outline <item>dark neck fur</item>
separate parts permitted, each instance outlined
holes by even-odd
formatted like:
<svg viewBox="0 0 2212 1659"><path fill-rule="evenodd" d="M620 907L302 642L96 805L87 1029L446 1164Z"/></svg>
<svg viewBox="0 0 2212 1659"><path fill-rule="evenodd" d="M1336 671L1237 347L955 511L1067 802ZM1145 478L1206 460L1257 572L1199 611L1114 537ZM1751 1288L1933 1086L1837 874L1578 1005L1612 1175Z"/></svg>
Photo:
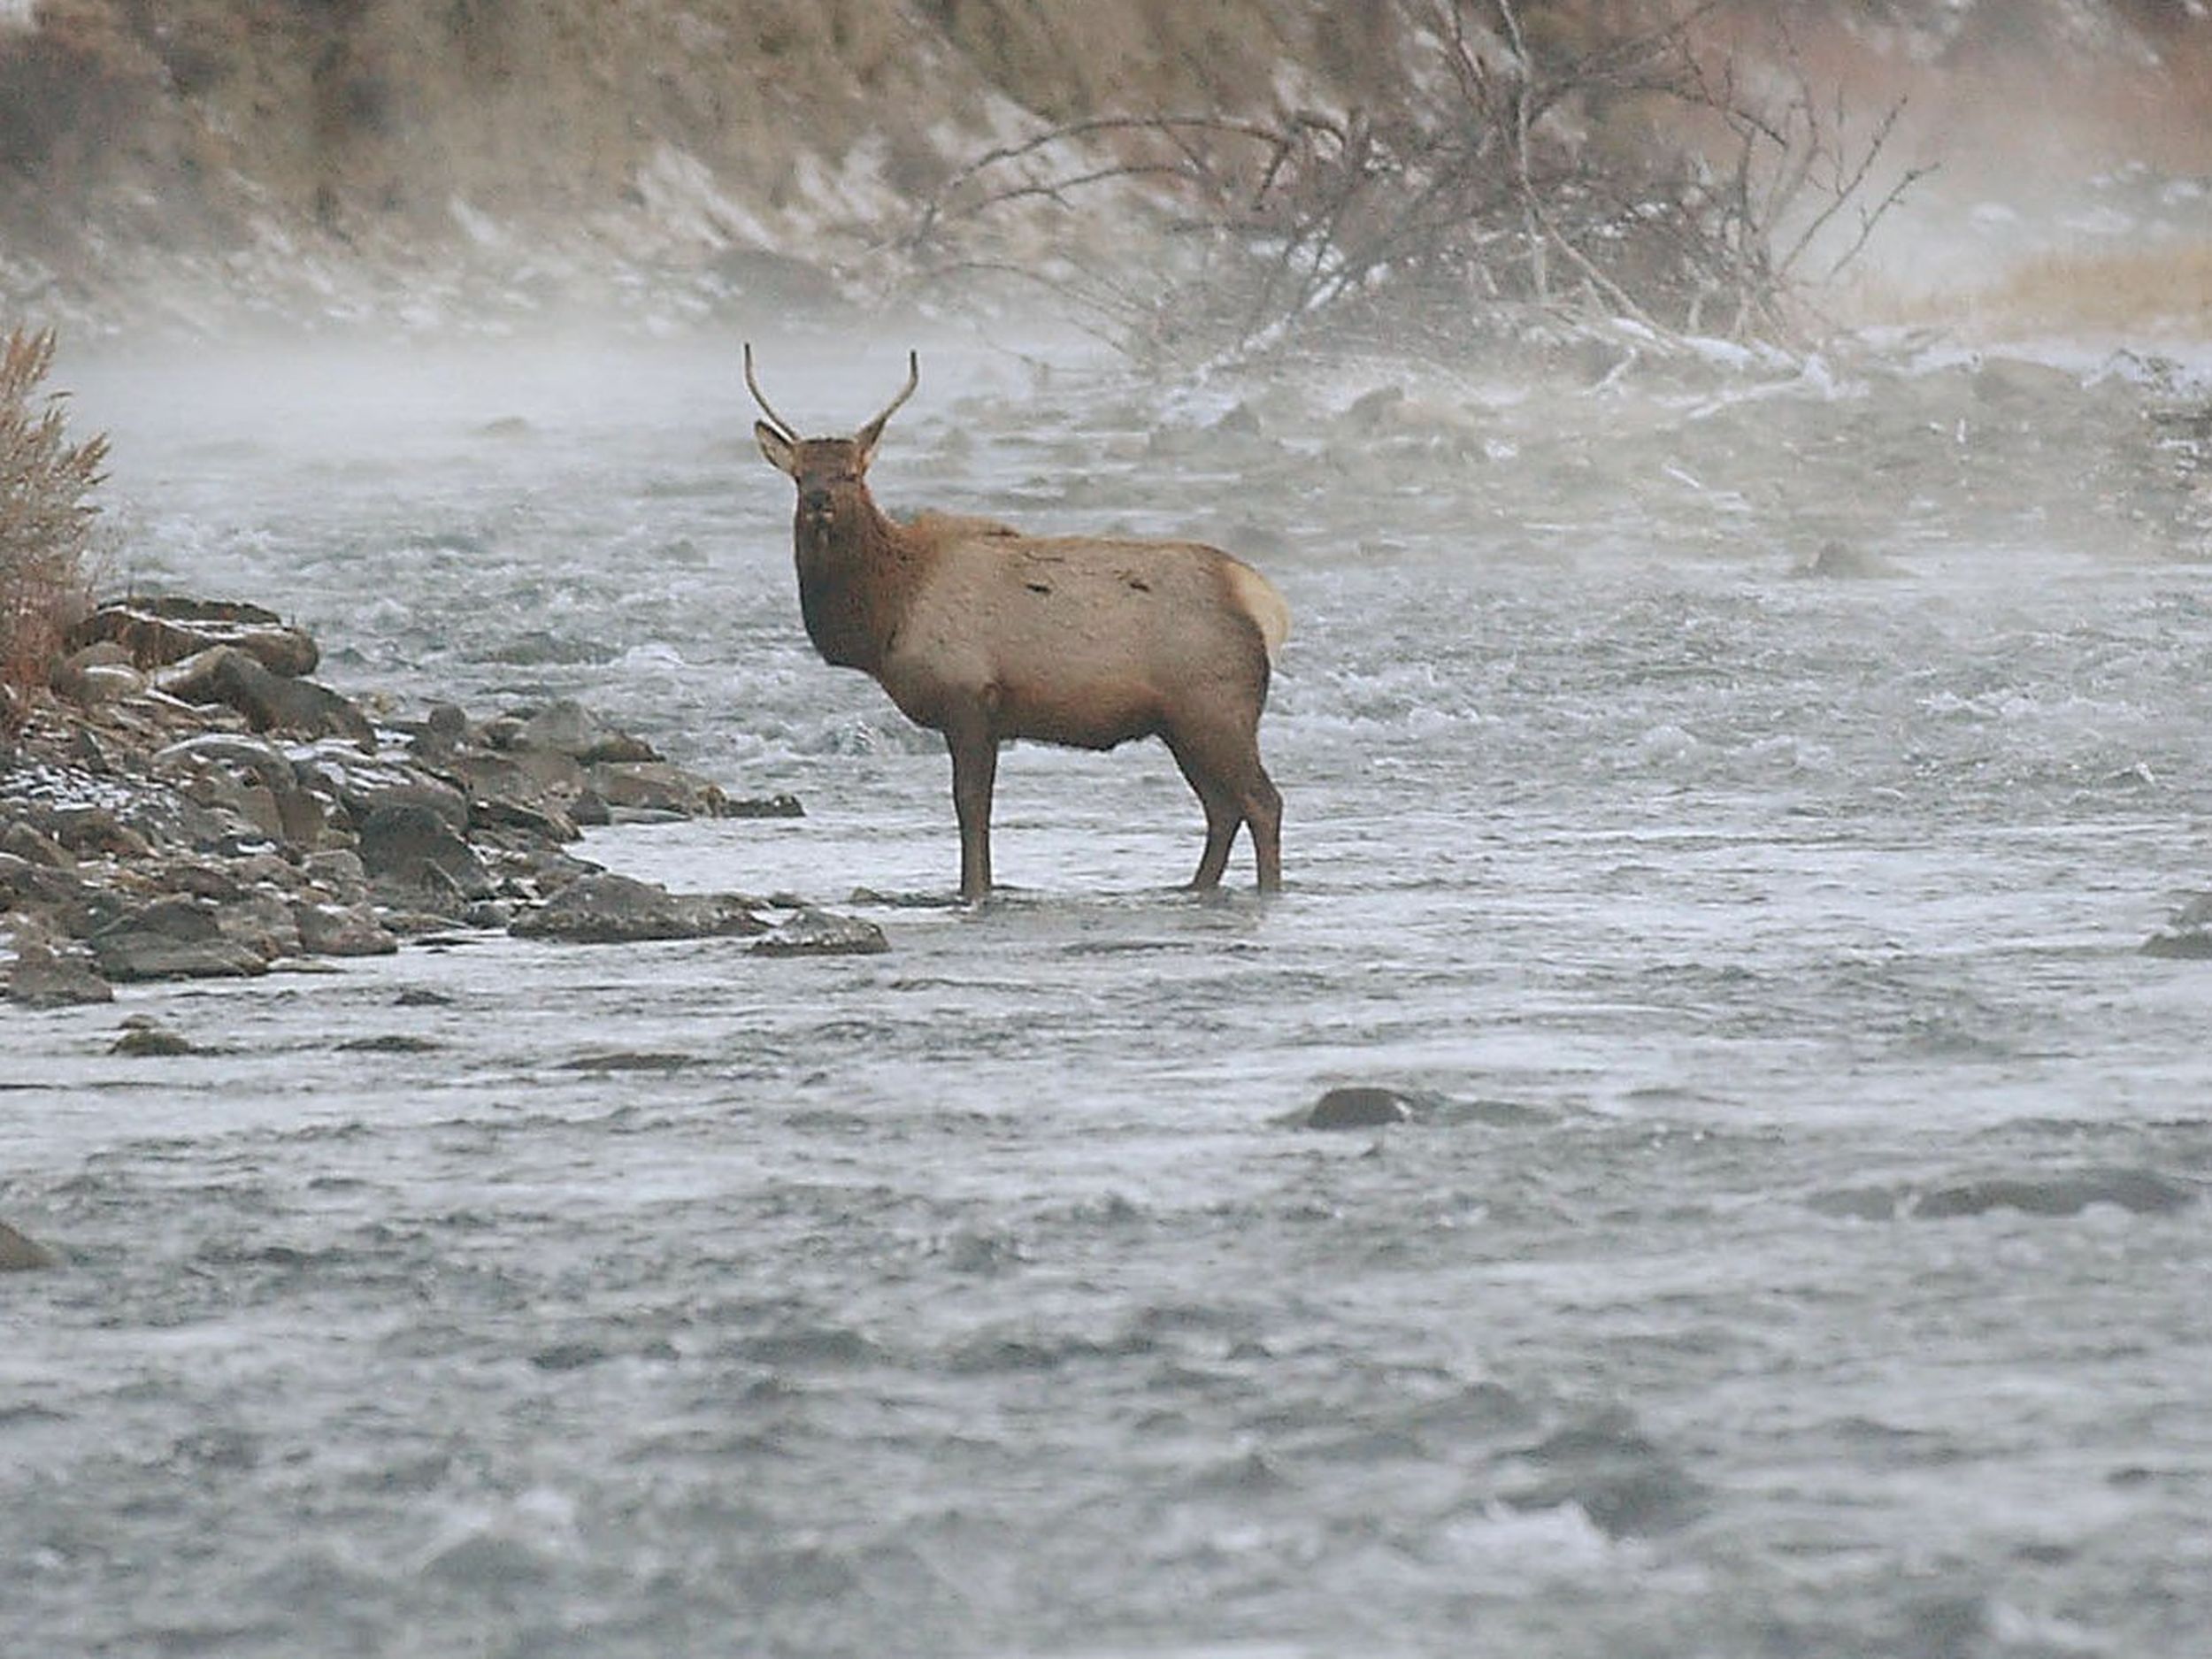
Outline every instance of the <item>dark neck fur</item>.
<svg viewBox="0 0 2212 1659"><path fill-rule="evenodd" d="M826 527L816 526L802 512L795 521L795 543L803 619L810 638L827 663L875 672L895 633L918 572L910 550L901 543L895 529L863 488L839 506L838 521Z"/></svg>

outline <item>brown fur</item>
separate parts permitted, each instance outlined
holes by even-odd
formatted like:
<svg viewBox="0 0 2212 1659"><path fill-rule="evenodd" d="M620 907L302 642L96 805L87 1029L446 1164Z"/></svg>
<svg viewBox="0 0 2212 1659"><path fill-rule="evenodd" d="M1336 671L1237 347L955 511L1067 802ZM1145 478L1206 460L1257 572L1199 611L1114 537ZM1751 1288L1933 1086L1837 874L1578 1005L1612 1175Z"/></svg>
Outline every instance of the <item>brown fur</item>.
<svg viewBox="0 0 2212 1659"><path fill-rule="evenodd" d="M1262 890L1279 887L1279 796L1258 757L1257 732L1274 654L1288 630L1288 608L1257 571L1204 544L1085 537L1034 538L989 519L931 513L895 523L873 503L864 476L884 423L915 387L918 367L898 401L852 438L798 439L779 417L755 426L764 456L797 484L795 545L803 623L826 661L871 673L910 720L945 734L953 762L955 805L962 833L962 895L977 899L990 890L989 817L998 747L1010 738L1099 749L1155 735L1165 741L1206 811L1208 839L1192 886L1217 886L1238 829L1250 826Z"/></svg>

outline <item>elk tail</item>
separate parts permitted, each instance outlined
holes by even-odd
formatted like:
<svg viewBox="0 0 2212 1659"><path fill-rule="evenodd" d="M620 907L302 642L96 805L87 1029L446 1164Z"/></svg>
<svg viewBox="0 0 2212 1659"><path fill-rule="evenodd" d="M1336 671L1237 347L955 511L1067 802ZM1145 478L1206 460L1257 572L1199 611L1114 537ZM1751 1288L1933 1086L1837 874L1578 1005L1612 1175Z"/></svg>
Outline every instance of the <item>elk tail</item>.
<svg viewBox="0 0 2212 1659"><path fill-rule="evenodd" d="M1229 567L1232 591L1263 635L1271 664L1276 660L1290 630L1291 616L1288 606L1277 589L1259 572L1243 563L1233 561Z"/></svg>

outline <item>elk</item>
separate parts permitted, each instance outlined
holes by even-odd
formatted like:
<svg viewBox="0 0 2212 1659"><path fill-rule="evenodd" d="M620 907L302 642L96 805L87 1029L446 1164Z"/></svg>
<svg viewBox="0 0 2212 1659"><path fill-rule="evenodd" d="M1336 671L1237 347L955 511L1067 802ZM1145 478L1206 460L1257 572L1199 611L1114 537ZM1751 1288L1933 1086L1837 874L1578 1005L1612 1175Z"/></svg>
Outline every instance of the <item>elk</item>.
<svg viewBox="0 0 2212 1659"><path fill-rule="evenodd" d="M1280 796L1262 763L1256 740L1274 657L1289 629L1288 606L1259 572L1218 549L1194 542L1026 534L989 519L925 512L902 523L886 516L872 499L865 476L887 424L919 386L918 354L910 351L907 382L885 409L850 436L802 438L760 391L749 342L744 348L746 385L765 417L753 429L764 457L796 484L794 537L802 618L810 639L826 662L871 674L908 719L942 734L949 749L964 902L983 899L993 887L989 826L1000 745L1015 738L1099 750L1153 735L1162 738L1203 808L1207 838L1191 888L1217 887L1240 828L1249 827L1262 892L1280 888Z"/></svg>

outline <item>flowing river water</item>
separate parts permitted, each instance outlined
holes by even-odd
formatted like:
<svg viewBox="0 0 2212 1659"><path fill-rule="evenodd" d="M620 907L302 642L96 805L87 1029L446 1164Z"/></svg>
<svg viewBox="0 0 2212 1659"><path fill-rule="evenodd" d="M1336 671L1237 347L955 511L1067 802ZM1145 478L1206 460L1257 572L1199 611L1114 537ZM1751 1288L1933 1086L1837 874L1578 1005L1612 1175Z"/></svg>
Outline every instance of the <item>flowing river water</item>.
<svg viewBox="0 0 2212 1659"><path fill-rule="evenodd" d="M2212 873L2212 572L2145 503L2170 484L2126 374L1958 363L1863 384L1827 365L1547 387L1379 364L1274 386L1144 393L1075 349L935 345L876 467L879 500L993 513L1039 529L1200 534L1262 565L1296 613L1263 739L1287 803L1286 895L1185 895L1201 819L1164 750L1010 752L1000 774L997 902L961 910L945 757L863 678L821 665L798 627L787 483L755 454L733 341L580 349L91 354L67 367L76 422L114 433L115 582L271 603L319 635L333 684L477 712L573 695L737 791L795 790L809 816L595 831L584 855L679 887L794 892L881 922L887 956L764 961L735 941L565 947L484 933L315 974L126 988L115 1007L0 1015L4 1213L69 1260L0 1287L0 1646L8 1654L1178 1656L2143 1655L2212 1653L2212 966L2139 949ZM904 342L761 336L764 383L803 426L849 430L896 388ZM1333 1086L1399 1090L1408 1122L1331 1134L1296 1119ZM109 1051L128 1013L173 1025L198 1052L153 1060Z"/></svg>

